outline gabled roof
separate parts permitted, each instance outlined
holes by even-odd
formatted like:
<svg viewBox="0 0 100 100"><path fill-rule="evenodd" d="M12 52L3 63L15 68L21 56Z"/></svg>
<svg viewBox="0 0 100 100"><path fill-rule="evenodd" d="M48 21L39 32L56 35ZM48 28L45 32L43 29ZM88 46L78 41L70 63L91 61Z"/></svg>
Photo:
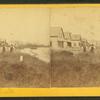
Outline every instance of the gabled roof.
<svg viewBox="0 0 100 100"><path fill-rule="evenodd" d="M81 39L81 35L79 34L71 34L71 40L76 41L82 40Z"/></svg>
<svg viewBox="0 0 100 100"><path fill-rule="evenodd" d="M73 34L69 32L63 32L63 28L61 27L51 27L50 30L50 37L61 37L61 34L63 38L67 40L78 41L82 40L81 39L81 35L79 34Z"/></svg>
<svg viewBox="0 0 100 100"><path fill-rule="evenodd" d="M53 37L59 37L60 33L63 35L63 31L62 27L51 27L50 30L50 36Z"/></svg>
<svg viewBox="0 0 100 100"><path fill-rule="evenodd" d="M69 32L64 32L64 38L69 40L70 38L71 40L71 33Z"/></svg>

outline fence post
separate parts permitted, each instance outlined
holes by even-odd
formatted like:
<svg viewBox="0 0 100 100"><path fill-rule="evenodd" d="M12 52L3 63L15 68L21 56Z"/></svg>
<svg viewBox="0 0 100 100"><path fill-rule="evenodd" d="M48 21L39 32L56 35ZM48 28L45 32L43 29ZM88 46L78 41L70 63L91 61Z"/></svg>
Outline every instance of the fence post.
<svg viewBox="0 0 100 100"><path fill-rule="evenodd" d="M22 55L21 55L19 60L21 61L19 62L23 62L24 59Z"/></svg>

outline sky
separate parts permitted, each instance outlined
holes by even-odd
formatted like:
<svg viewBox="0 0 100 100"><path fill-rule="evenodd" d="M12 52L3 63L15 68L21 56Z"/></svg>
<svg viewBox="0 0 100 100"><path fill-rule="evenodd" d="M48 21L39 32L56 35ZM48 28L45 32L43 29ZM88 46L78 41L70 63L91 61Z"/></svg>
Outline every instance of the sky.
<svg viewBox="0 0 100 100"><path fill-rule="evenodd" d="M49 10L45 8L0 8L0 40L1 38L6 39L10 41L16 40L19 41L27 42L44 44L48 44L49 40Z"/></svg>
<svg viewBox="0 0 100 100"><path fill-rule="evenodd" d="M100 40L100 8L98 7L80 7L72 8L68 7L70 8L52 8L51 11L51 26L61 26L65 32L72 32L74 34L81 34L81 36L89 40Z"/></svg>
<svg viewBox="0 0 100 100"><path fill-rule="evenodd" d="M50 26L58 26L62 27L65 32L71 32L74 34L81 34L83 38L84 37L90 40L92 39L96 40L100 40L100 8L98 7L78 7L74 8L68 7L70 8L0 8L0 39L15 40L26 42L30 42L35 44L49 44Z"/></svg>

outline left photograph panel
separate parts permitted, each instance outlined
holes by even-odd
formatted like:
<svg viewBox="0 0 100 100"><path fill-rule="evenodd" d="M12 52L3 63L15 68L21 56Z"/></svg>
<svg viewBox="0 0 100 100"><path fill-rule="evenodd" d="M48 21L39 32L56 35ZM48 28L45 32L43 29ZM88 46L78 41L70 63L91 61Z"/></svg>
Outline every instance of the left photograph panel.
<svg viewBox="0 0 100 100"><path fill-rule="evenodd" d="M22 88L26 87L41 88L50 87L50 59L49 40L49 9L47 8L1 8L0 11L0 87L17 87Z"/></svg>

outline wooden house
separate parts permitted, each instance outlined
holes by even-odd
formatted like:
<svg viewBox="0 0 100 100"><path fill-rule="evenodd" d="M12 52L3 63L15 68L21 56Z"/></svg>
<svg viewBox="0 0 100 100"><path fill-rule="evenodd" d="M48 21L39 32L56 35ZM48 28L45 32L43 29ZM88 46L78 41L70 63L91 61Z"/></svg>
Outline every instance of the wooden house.
<svg viewBox="0 0 100 100"><path fill-rule="evenodd" d="M52 48L59 49L66 49L66 50L70 48L80 48L81 44L81 35L79 34L73 34L69 32L65 32L64 33L63 28L59 27L51 27L50 36L50 45Z"/></svg>
<svg viewBox="0 0 100 100"><path fill-rule="evenodd" d="M50 45L51 47L56 49L63 48L64 48L64 33L62 28L60 27L51 27L50 30Z"/></svg>

